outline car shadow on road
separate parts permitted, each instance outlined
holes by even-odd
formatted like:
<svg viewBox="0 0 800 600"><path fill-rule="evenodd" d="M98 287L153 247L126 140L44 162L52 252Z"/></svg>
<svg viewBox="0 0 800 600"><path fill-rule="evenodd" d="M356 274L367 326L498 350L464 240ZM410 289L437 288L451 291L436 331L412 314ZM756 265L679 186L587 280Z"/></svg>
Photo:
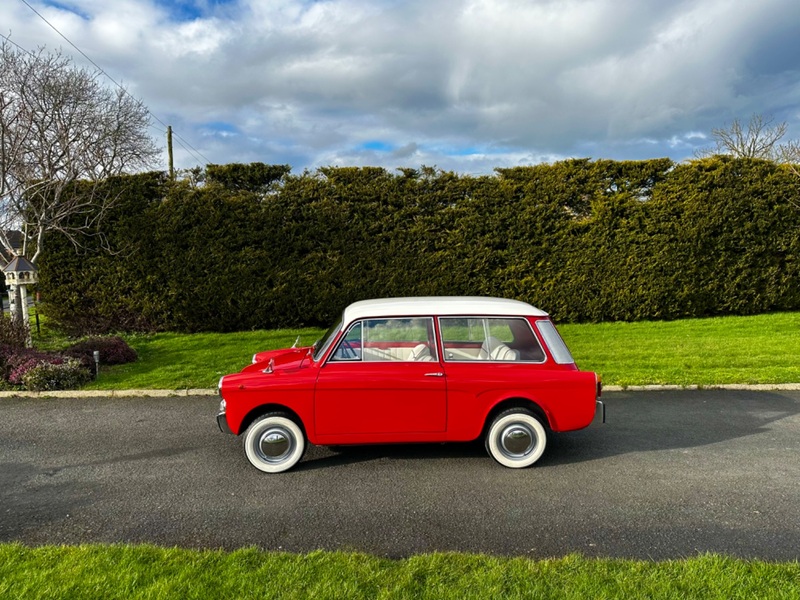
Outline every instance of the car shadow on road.
<svg viewBox="0 0 800 600"><path fill-rule="evenodd" d="M608 419L605 425L593 425L587 429L550 436L548 451L540 462L540 466L580 462L630 453L695 448L769 432L771 425L778 421L800 414L800 398L795 394L730 390L694 390L684 391L637 392L609 394L604 400L607 406Z"/></svg>
<svg viewBox="0 0 800 600"><path fill-rule="evenodd" d="M594 423L584 430L549 435L547 451L537 464L539 468L594 460L631 453L699 447L768 432L771 423L800 414L800 399L797 394L720 390L679 391L614 393L605 397L608 418L606 424ZM472 442L441 444L404 444L342 447L334 449L312 447L295 470L304 471L387 459L394 460L469 458L488 457L482 440Z"/></svg>
<svg viewBox="0 0 800 600"><path fill-rule="evenodd" d="M446 444L436 443L390 444L355 446L342 446L331 449L326 447L311 447L301 463L293 470L300 471L306 471L381 460L410 460L425 459L434 460L439 459L488 457L483 443L478 441L473 442L451 443Z"/></svg>

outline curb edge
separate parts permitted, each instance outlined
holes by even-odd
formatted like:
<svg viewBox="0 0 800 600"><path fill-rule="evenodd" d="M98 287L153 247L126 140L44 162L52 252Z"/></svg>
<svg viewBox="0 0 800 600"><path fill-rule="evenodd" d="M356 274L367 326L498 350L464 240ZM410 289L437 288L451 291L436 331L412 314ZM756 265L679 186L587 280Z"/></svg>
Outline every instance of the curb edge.
<svg viewBox="0 0 800 600"><path fill-rule="evenodd" d="M218 396L217 388L185 388L172 390L168 389L93 390L66 390L37 392L21 391L0 391L0 399L7 398L60 398L123 397L177 397ZM800 383L785 383L783 384L720 384L698 385L635 385L627 386L611 385L603 386L603 393L650 391L720 390L743 391L800 391Z"/></svg>

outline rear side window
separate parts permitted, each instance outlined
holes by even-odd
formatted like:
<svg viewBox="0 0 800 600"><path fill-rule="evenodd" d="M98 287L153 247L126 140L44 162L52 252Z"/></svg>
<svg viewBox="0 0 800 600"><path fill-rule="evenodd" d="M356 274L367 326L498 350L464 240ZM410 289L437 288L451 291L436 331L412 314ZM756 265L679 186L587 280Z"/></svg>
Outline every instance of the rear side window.
<svg viewBox="0 0 800 600"><path fill-rule="evenodd" d="M548 320L540 320L536 322L536 326L549 349L556 363L561 364L573 364L574 360L566 345L563 341L552 322Z"/></svg>
<svg viewBox="0 0 800 600"><path fill-rule="evenodd" d="M492 317L441 317L439 320L443 346L446 360L454 362L475 361L501 361L542 362L546 359L543 351L532 331L527 320L520 318Z"/></svg>

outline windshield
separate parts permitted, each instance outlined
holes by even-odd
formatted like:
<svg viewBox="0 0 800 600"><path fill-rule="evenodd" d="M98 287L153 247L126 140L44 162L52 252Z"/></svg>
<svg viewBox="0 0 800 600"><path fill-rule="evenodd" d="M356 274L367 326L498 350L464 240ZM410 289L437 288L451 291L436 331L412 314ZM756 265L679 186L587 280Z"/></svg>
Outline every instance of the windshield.
<svg viewBox="0 0 800 600"><path fill-rule="evenodd" d="M336 337L342 325L342 320L340 320L330 327L323 337L316 341L314 345L314 351L313 358L315 362L321 358Z"/></svg>

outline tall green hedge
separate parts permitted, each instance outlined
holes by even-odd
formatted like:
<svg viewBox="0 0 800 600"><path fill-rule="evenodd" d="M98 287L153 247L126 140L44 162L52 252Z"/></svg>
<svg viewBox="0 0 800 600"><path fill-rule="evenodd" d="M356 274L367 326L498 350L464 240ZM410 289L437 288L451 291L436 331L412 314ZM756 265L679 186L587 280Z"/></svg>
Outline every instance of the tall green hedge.
<svg viewBox="0 0 800 600"><path fill-rule="evenodd" d="M785 169L770 162L716 157L677 165L666 159L637 162L570 160L548 165L500 169L492 176L461 176L428 168L391 173L381 168L326 168L292 175L286 166L244 165L209 166L204 186L174 183L155 173L119 178L106 182L119 201L104 225L115 254L76 250L65 239L51 238L40 264L40 284L46 312L67 330L84 332L113 329L232 330L328 324L345 305L362 298L412 295L490 295L523 299L546 310L560 321L665 319L800 309L800 181Z"/></svg>

